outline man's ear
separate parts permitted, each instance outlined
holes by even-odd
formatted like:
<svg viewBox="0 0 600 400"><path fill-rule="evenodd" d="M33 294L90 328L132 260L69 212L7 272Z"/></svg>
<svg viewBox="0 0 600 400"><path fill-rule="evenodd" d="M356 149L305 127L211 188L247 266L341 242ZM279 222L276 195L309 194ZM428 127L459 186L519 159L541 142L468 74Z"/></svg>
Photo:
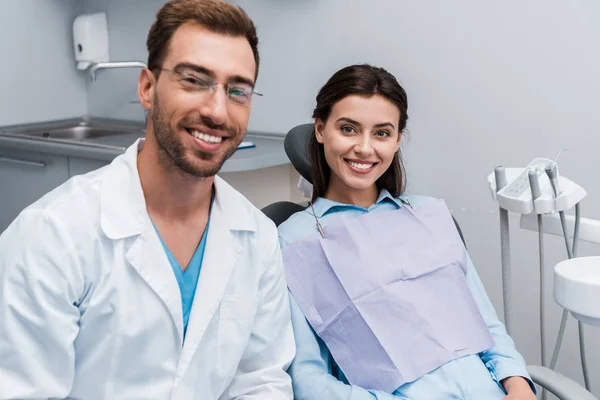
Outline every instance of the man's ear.
<svg viewBox="0 0 600 400"><path fill-rule="evenodd" d="M156 80L152 72L148 68L143 68L140 73L138 81L138 96L141 104L143 108L147 110L151 110L153 106L154 93L156 89Z"/></svg>

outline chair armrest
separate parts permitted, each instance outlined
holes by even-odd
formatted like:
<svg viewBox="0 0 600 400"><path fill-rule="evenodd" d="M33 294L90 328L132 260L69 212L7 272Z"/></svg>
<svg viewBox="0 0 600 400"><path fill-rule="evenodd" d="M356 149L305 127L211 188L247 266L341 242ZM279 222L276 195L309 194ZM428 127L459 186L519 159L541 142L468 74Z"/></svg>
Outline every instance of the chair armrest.
<svg viewBox="0 0 600 400"><path fill-rule="evenodd" d="M534 382L555 395L562 400L599 400L579 384L573 380L555 371L545 367L539 366L527 366L528 372Z"/></svg>

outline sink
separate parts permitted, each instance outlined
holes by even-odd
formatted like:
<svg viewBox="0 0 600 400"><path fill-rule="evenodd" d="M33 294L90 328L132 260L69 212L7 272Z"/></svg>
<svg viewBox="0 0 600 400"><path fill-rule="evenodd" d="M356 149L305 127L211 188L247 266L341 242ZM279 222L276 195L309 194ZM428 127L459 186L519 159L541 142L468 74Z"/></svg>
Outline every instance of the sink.
<svg viewBox="0 0 600 400"><path fill-rule="evenodd" d="M5 127L0 127L0 134L40 139L67 141L82 141L86 140L130 133L145 133L144 125L139 123L107 120L95 120L87 121L78 119L74 120L52 121L54 122L11 126Z"/></svg>
<svg viewBox="0 0 600 400"><path fill-rule="evenodd" d="M44 138L60 140L83 140L116 135L134 132L144 132L144 129L131 129L112 127L73 126L69 127L54 129L44 129L19 133L22 135L30 137ZM19 134L17 132L12 131L11 133Z"/></svg>

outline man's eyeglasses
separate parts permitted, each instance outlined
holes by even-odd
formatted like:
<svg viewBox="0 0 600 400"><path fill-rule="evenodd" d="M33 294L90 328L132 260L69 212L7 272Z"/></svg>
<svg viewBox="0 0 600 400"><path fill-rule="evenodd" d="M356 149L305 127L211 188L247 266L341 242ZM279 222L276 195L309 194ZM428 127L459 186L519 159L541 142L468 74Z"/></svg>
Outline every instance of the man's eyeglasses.
<svg viewBox="0 0 600 400"><path fill-rule="evenodd" d="M212 94L216 89L217 85L221 84L212 77L202 72L188 70L178 71L162 68L155 69L168 72L175 76L184 89L200 93L204 93L208 92ZM249 104L253 95L263 96L262 94L254 90L254 86L244 83L232 83L228 84L222 84L225 90L227 97L232 101L237 104L245 106Z"/></svg>

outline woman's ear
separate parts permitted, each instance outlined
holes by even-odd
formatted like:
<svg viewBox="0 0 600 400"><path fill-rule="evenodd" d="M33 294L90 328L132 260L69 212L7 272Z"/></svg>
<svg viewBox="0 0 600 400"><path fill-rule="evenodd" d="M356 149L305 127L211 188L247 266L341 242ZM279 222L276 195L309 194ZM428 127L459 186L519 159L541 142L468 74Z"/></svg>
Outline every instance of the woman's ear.
<svg viewBox="0 0 600 400"><path fill-rule="evenodd" d="M323 138L323 134L324 124L322 120L316 118L315 123L315 137L318 143L322 144L324 139Z"/></svg>
<svg viewBox="0 0 600 400"><path fill-rule="evenodd" d="M398 151L400 147L401 143L402 136L402 132L399 132L398 137L398 139L396 145L396 151Z"/></svg>

